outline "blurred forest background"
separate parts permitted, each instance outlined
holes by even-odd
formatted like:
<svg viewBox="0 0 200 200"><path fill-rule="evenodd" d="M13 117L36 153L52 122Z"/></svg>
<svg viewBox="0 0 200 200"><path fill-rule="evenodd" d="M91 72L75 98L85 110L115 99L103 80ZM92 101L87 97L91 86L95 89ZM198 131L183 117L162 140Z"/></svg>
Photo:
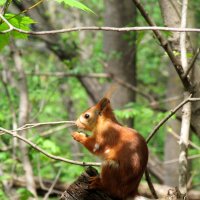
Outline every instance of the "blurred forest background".
<svg viewBox="0 0 200 200"><path fill-rule="evenodd" d="M52 34L25 34L15 31L0 34L0 127L9 130L14 130L26 124L75 120L84 110L93 105L101 98L112 83L118 83L118 88L111 100L115 113L120 122L136 129L146 138L160 121L169 114L171 109L175 108L183 99L184 87L167 54L163 49L152 31L135 31L125 32L103 31L93 31L89 30ZM80 5L77 1L61 0L41 0L37 1L23 0L0 0L1 10L0 32L9 29L5 19L14 26L23 30L43 31L86 26L128 27L141 26L147 26L147 22L137 9L132 0L122 1L118 0L84 0ZM84 171L84 167L51 159L1 129L0 136L0 199L4 200L11 199L27 199L32 196L36 199L56 199L59 194ZM153 183L160 185L179 186L179 136L181 128L181 110L162 126L149 144L150 155L148 167L153 178ZM70 134L75 128L62 123L56 124L43 125L20 131L12 131L26 138L47 152L53 155L74 160L94 162L99 160L72 139ZM187 186L189 190L200 191L200 120L200 103L195 101L192 105L192 114L190 130L190 143L188 151L189 160ZM157 26L180 27L181 17L182 1L148 0L142 0L141 3L146 11ZM199 1L190 1L188 6L187 27L200 27L200 12ZM190 64L197 51L200 41L197 33L186 33L187 60ZM175 57L180 60L180 33L166 31L161 34L171 46ZM191 82L195 83L196 88L194 96L199 97L199 62L197 57L195 65L190 73ZM57 181L54 188L49 190L55 179ZM196 199L200 199L199 195Z"/></svg>

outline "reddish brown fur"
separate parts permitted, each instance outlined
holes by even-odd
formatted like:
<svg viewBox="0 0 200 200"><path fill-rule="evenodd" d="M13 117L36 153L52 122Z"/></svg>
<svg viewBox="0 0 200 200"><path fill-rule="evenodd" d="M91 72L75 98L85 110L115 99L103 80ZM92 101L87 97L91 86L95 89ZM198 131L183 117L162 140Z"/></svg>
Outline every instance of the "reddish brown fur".
<svg viewBox="0 0 200 200"><path fill-rule="evenodd" d="M77 126L93 132L92 136L87 137L83 134L77 132L73 133L74 139L78 141L84 145L90 152L99 156L104 160L102 165L100 177L95 177L91 179L90 188L96 188L105 190L109 194L114 197L125 200L128 197L133 197L136 195L138 186L143 174L147 164L148 156L148 151L146 143L144 139L136 130L125 127L119 124L116 119L111 109L109 100L107 98L103 98L98 104L92 107L82 114L77 121ZM88 120L88 121L84 119L85 114L90 114L93 118ZM88 126L91 124L91 127Z"/></svg>

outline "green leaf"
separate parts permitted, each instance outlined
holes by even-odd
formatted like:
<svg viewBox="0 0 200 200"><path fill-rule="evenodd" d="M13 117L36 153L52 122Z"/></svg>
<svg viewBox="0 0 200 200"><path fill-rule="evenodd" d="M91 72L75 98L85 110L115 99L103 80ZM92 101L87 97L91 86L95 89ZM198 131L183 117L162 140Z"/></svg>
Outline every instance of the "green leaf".
<svg viewBox="0 0 200 200"><path fill-rule="evenodd" d="M94 13L92 10L83 4L76 0L55 0L59 3L65 3L63 4L67 5L71 7L74 7L82 10L88 12Z"/></svg>
<svg viewBox="0 0 200 200"><path fill-rule="evenodd" d="M5 17L9 22L10 23L17 28L27 31L31 30L30 29L30 25L34 23L35 23L35 21L29 17L25 16L16 15L9 13L10 14L6 14ZM17 32L18 35L23 35L25 34L19 33Z"/></svg>
<svg viewBox="0 0 200 200"><path fill-rule="evenodd" d="M29 17L25 16L16 15L11 13L8 13L3 16L9 21L10 25L11 23L14 27L27 31L31 30L30 29L30 25L34 23L35 23L35 21ZM11 37L13 37L17 39L27 39L28 35L26 34L21 33L16 31L11 31L11 32L4 34L0 34L0 50L9 43L10 36ZM0 31L3 31L9 29L8 25L6 23L2 23L1 25L0 23Z"/></svg>
<svg viewBox="0 0 200 200"><path fill-rule="evenodd" d="M6 2L6 0L0 0L0 6L4 5Z"/></svg>
<svg viewBox="0 0 200 200"><path fill-rule="evenodd" d="M42 148L50 153L54 154L58 154L60 151L59 145L58 147L53 141L52 141L48 139L39 138L37 141L38 144L41 143L41 146Z"/></svg>
<svg viewBox="0 0 200 200"><path fill-rule="evenodd" d="M25 188L21 188L17 190L17 193L20 195L20 199L23 200L27 200L30 198L28 197L33 197L33 195L30 191Z"/></svg>
<svg viewBox="0 0 200 200"><path fill-rule="evenodd" d="M4 152L1 152L0 155L0 162L1 162L5 161L8 157L9 156L8 153Z"/></svg>

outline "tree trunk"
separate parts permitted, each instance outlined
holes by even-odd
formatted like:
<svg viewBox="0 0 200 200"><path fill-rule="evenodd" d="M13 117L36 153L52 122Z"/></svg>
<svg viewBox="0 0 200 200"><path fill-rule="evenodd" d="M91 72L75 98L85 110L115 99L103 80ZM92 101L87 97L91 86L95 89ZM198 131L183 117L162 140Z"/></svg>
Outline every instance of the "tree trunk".
<svg viewBox="0 0 200 200"><path fill-rule="evenodd" d="M29 111L28 89L26 78L22 64L21 58L16 46L13 46L12 49L14 53L13 54L13 58L15 63L15 67L19 76L18 78L17 88L19 92L19 113L18 126L20 127L28 123ZM24 142L20 140L19 142L19 146L21 153L21 157L27 183L26 187L33 195L35 200L36 198L37 200L37 196L35 183L33 179L33 171L31 163L28 154L28 150L27 146ZM25 132L21 130L20 134L24 137L25 137Z"/></svg>
<svg viewBox="0 0 200 200"><path fill-rule="evenodd" d="M108 195L101 191L93 190L88 190L89 179L91 176L95 176L99 174L98 173L94 168L90 168L90 166L74 183L70 185L67 189L62 195L60 199L63 200L77 200L75 199L82 200L112 200Z"/></svg>
<svg viewBox="0 0 200 200"><path fill-rule="evenodd" d="M181 4L177 1L169 1L161 0L159 1L165 25L171 27L180 27L181 21ZM167 97L178 96L182 99L167 103L167 107L169 110L176 105L182 100L183 96L183 88L177 75L172 65L168 69L169 76L168 80ZM167 134L165 145L165 160L170 160L176 158L178 158L179 154L179 147L177 143L176 139L169 134ZM177 164L167 165L165 167L166 176L165 177L165 184L171 185L173 186L178 185L178 162ZM193 130L195 130L197 135L200 135L200 124L199 126L200 117L199 113L200 107L200 102L196 102L192 104L192 118L191 123ZM174 52L180 52L180 34L173 32L170 38L171 45ZM194 43L195 39L194 34L187 34L187 40L186 45L188 53L192 53L194 56ZM167 125L169 127L176 133L180 134L180 121L173 119L168 122ZM187 20L190 27L194 27L194 17L193 10L189 9L188 12L189 12ZM193 78L191 78L193 83L197 82L199 79L200 70L195 66L193 72ZM199 96L199 89L197 86L196 93L194 96Z"/></svg>
<svg viewBox="0 0 200 200"><path fill-rule="evenodd" d="M113 200L117 200L110 197L105 193L103 191L95 190L88 190L89 180L91 176L95 176L99 174L98 173L94 168L90 167L88 168L87 168L85 172L80 176L78 178L74 183L72 183L62 195L60 199L63 200ZM155 187L158 192L159 198L159 200L184 200L184 196L181 194L177 188L170 188L169 186L165 186L156 184ZM150 198L141 197L143 196L138 196L134 198L130 198L130 200L150 200L151 196L151 192L150 192L147 184L140 184L139 189L139 193L148 197ZM190 200L198 200L200 195L199 191L191 191L190 190L189 195Z"/></svg>
<svg viewBox="0 0 200 200"><path fill-rule="evenodd" d="M182 100L183 87L182 86L175 70L171 63L169 64L170 63L166 64L171 66L168 67L168 77L167 94L167 98L169 98L175 96L180 96L181 98L177 100L171 101L167 103L167 110L170 110ZM179 27L180 25L180 7L177 1L170 1L160 0L160 4L161 10L163 16L164 22L166 26L175 27ZM174 159L178 158L179 154L179 147L177 143L177 141L167 130L167 135L165 140L164 159L165 161ZM164 182L165 184L173 186L177 186L178 184L178 163L172 163L174 164L166 165L164 167L165 171ZM166 126L172 128L175 133L179 134L180 132L180 123L181 122L176 119L172 119L168 122L167 122ZM180 51L179 46L179 33L173 33L171 38L170 39L174 51Z"/></svg>
<svg viewBox="0 0 200 200"><path fill-rule="evenodd" d="M104 32L104 48L108 58L108 66L106 69L107 72L111 73L129 84L136 85L136 48L135 41L136 37L135 33L126 33L108 32ZM122 27L128 26L130 25L135 26L136 22L136 8L131 0L124 1L118 0L105 0L105 16L104 18L105 22L105 26ZM119 87L116 93L113 98L113 104L115 108L120 108L128 103L128 102L135 101L135 93L119 85ZM132 119L130 119L128 123L129 126L132 126Z"/></svg>

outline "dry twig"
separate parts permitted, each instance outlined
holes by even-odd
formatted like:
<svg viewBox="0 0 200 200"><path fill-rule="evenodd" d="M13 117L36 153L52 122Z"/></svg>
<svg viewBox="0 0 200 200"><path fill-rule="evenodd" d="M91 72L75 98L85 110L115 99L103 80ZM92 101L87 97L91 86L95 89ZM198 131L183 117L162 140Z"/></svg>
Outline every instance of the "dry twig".
<svg viewBox="0 0 200 200"><path fill-rule="evenodd" d="M12 136L13 137L15 137L30 145L31 147L48 157L52 159L62 161L67 163L76 164L74 165L89 166L100 166L101 164L102 163L90 162L84 162L76 161L68 159L63 158L58 156L55 156L47 152L35 144L24 137L17 134L16 132L10 131L1 127L0 126L0 131L4 132Z"/></svg>

